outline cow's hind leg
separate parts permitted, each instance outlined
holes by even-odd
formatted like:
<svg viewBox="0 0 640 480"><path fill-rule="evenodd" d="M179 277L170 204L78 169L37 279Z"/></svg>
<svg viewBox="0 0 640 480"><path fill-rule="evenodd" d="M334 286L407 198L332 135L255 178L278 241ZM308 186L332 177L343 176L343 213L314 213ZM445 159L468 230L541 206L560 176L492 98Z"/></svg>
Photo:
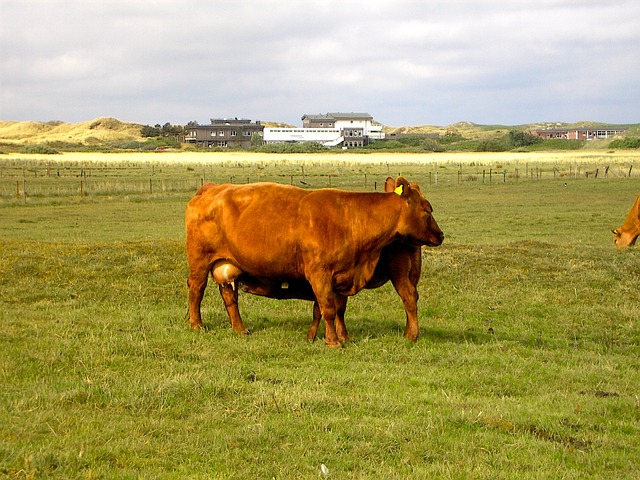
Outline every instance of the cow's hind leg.
<svg viewBox="0 0 640 480"><path fill-rule="evenodd" d="M187 283L189 290L189 311L190 327L194 329L203 329L204 327L201 317L201 304L207 284L209 271L208 269L200 270L196 270L192 269L187 281Z"/></svg>
<svg viewBox="0 0 640 480"><path fill-rule="evenodd" d="M308 331L307 336L307 340L312 342L315 340L320 321L322 317L320 310L319 303L315 299L313 306L313 314L312 323Z"/></svg>
<svg viewBox="0 0 640 480"><path fill-rule="evenodd" d="M224 302L227 313L233 330L238 333L245 334L251 333L244 326L239 312L238 303L238 291L234 284L228 283L219 284L219 289Z"/></svg>

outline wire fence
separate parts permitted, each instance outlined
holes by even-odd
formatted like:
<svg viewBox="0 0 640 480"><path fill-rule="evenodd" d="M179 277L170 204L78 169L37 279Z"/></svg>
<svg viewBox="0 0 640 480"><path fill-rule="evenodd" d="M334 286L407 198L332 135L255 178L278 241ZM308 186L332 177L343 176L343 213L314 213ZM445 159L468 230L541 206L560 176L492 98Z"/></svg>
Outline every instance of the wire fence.
<svg viewBox="0 0 640 480"><path fill-rule="evenodd" d="M26 200L31 198L183 194L193 193L206 182L242 184L267 181L298 186L304 188L339 188L348 190L367 191L382 190L385 177L402 175L424 187L511 184L554 180L563 182L620 178L640 178L640 167L632 162L606 163L602 161L554 163L514 162L507 165L492 163L381 163L301 162L229 162L225 164L195 164L187 165L135 163L123 163L116 165L98 162L87 165L71 162L41 161L0 161L0 200Z"/></svg>

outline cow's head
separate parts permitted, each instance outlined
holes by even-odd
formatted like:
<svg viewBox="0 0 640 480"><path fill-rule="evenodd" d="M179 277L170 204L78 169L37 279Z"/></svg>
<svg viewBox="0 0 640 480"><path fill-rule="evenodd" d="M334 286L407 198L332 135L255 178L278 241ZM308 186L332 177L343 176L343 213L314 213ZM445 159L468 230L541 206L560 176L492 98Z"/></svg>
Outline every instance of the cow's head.
<svg viewBox="0 0 640 480"><path fill-rule="evenodd" d="M385 192L396 194L405 201L407 207L400 219L398 230L402 240L413 245L439 246L445 237L432 214L433 210L432 206L422 194L417 183L409 183L404 177L399 177L395 180L390 177L385 181Z"/></svg>
<svg viewBox="0 0 640 480"><path fill-rule="evenodd" d="M638 235L634 235L631 231L624 230L621 228L617 229L613 229L611 230L614 235L614 243L618 248L622 248L631 246L635 245Z"/></svg>

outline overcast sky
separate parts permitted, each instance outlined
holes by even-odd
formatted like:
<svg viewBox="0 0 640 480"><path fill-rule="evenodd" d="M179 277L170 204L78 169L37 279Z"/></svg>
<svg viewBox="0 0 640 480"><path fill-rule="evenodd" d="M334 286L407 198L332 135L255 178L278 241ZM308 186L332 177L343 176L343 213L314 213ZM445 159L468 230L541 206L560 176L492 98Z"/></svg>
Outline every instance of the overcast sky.
<svg viewBox="0 0 640 480"><path fill-rule="evenodd" d="M145 124L185 124L192 120L207 124L212 117L239 117L301 125L301 115L334 112L367 112L384 125L448 125L459 121L509 125L553 121L573 122L589 120L613 123L640 123L640 1L562 0L508 1L432 0L306 1L282 0L64 0L0 0L0 120L85 121L104 116Z"/></svg>

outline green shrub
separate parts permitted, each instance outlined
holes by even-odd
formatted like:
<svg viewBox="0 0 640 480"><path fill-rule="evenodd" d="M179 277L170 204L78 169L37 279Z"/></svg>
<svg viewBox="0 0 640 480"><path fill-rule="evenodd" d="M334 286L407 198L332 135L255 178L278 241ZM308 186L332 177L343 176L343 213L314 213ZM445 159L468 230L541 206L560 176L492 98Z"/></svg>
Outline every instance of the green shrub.
<svg viewBox="0 0 640 480"><path fill-rule="evenodd" d="M640 148L640 137L625 137L627 138L613 140L609 145L609 148L634 149Z"/></svg>
<svg viewBox="0 0 640 480"><path fill-rule="evenodd" d="M512 148L518 148L537 144L542 142L544 140L536 135L534 135L527 132L513 130L509 131L507 140L508 144Z"/></svg>
<svg viewBox="0 0 640 480"><path fill-rule="evenodd" d="M59 151L47 145L40 144L36 145L29 145L24 148L24 153L31 154L60 154Z"/></svg>
<svg viewBox="0 0 640 480"><path fill-rule="evenodd" d="M498 152L507 151L509 148L505 143L503 139L492 139L488 140L482 141L477 145L476 151L481 152Z"/></svg>
<svg viewBox="0 0 640 480"><path fill-rule="evenodd" d="M401 151L407 149L407 145L398 140L377 140L377 141L370 143L366 148L374 150L396 150Z"/></svg>
<svg viewBox="0 0 640 480"><path fill-rule="evenodd" d="M581 149L584 145L584 141L578 140L554 139L546 139L541 142L534 145L530 145L528 148L532 151L549 150L577 150Z"/></svg>
<svg viewBox="0 0 640 480"><path fill-rule="evenodd" d="M313 153L326 151L327 147L315 142L304 142L300 143L294 142L288 142L286 143L274 143L262 145L255 148L254 151L266 153Z"/></svg>

